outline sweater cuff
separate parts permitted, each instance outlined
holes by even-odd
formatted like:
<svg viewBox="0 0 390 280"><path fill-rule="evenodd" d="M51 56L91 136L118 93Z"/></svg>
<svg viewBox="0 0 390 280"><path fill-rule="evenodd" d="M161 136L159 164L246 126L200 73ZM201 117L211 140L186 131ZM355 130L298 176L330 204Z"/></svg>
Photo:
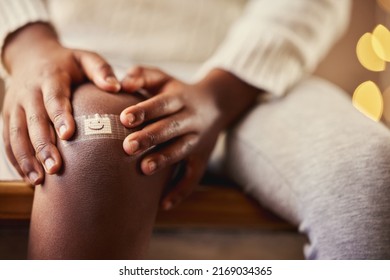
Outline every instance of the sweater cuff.
<svg viewBox="0 0 390 280"><path fill-rule="evenodd" d="M253 32L248 31L236 38L230 34L216 52L209 60L205 62L196 75L194 79L199 80L203 78L213 69L218 68L230 72L245 82L265 91L275 97L281 96L297 81L307 72L309 72L301 54L296 45L287 38L283 36L278 36L279 32L273 28L272 29L256 27L256 36L253 36ZM285 29L280 32L285 32Z"/></svg>
<svg viewBox="0 0 390 280"><path fill-rule="evenodd" d="M0 58L2 58L2 52L4 45L6 39L8 35L24 26L29 23L36 22L47 22L49 18L46 8L42 0L2 0L0 3ZM4 78L8 75L4 67L2 59L0 61L0 76Z"/></svg>

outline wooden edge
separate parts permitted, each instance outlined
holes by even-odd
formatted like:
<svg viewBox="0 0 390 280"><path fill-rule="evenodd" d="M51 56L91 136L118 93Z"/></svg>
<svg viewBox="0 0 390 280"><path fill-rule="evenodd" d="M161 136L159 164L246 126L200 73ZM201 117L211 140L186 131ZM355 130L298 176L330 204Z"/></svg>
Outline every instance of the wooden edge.
<svg viewBox="0 0 390 280"><path fill-rule="evenodd" d="M252 198L246 195L237 188L215 185L201 186L185 201L170 211L159 211L156 220L156 228L176 227L205 228L240 228L263 229L276 230L280 229L291 230L295 230L296 228L260 205Z"/></svg>
<svg viewBox="0 0 390 280"><path fill-rule="evenodd" d="M21 181L0 181L0 220L29 220L31 215L32 204L33 200L34 190L32 186Z"/></svg>
<svg viewBox="0 0 390 280"><path fill-rule="evenodd" d="M164 229L165 228L242 228L265 229L277 230L280 229L294 229L296 228L262 207L254 200L236 188L216 185L198 187L191 196L177 207L170 211L159 211L156 218L156 228ZM30 218L33 200L34 188L30 185L21 181L0 181L0 220L5 221L28 221Z"/></svg>

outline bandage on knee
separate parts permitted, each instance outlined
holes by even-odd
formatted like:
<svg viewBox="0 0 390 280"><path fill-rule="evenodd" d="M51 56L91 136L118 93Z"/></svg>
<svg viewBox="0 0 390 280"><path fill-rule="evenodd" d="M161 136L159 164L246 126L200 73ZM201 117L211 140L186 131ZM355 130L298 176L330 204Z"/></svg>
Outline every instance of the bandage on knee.
<svg viewBox="0 0 390 280"><path fill-rule="evenodd" d="M131 133L136 130L128 129L123 126L118 115L108 114L96 114L94 115L80 116L75 118L76 128L75 134L68 140L63 142L65 146L82 141L92 140L97 139L112 139L123 140Z"/></svg>

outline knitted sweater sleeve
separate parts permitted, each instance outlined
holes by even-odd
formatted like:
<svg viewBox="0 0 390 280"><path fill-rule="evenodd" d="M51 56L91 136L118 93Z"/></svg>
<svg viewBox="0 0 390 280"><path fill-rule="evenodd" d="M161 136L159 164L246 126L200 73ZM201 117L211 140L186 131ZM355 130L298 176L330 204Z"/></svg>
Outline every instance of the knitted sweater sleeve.
<svg viewBox="0 0 390 280"><path fill-rule="evenodd" d="M7 36L11 33L31 22L38 22L40 21L45 22L49 20L49 17L46 8L44 0L0 0L0 57L1 57L4 44ZM3 67L2 63L0 63L0 75L5 77L6 73Z"/></svg>
<svg viewBox="0 0 390 280"><path fill-rule="evenodd" d="M276 96L281 96L291 87L303 77L314 70L317 65L345 30L348 25L351 5L351 0L250 0L241 17L235 22L224 40L217 50L203 65L197 74L196 79L202 79L211 69L218 68L231 72L241 79Z"/></svg>

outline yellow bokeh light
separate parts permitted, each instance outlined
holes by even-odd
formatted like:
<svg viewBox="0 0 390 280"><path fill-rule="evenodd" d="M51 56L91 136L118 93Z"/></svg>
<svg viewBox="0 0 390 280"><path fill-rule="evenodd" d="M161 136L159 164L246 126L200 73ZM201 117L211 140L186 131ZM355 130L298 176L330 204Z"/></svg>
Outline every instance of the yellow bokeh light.
<svg viewBox="0 0 390 280"><path fill-rule="evenodd" d="M378 40L370 33L365 33L359 40L357 44L356 50L357 56L360 62L363 66L369 70L378 72L381 71L385 70L386 64L386 62L377 55L374 50L373 47L374 43L372 42ZM380 43L376 43L374 44L379 44L380 46Z"/></svg>
<svg viewBox="0 0 390 280"><path fill-rule="evenodd" d="M378 3L385 11L390 13L390 0L377 0Z"/></svg>
<svg viewBox="0 0 390 280"><path fill-rule="evenodd" d="M372 39L372 45L375 52L379 58L388 62L390 62L390 32L386 27L382 25L378 25L374 30L372 34L373 35Z"/></svg>
<svg viewBox="0 0 390 280"><path fill-rule="evenodd" d="M370 81L367 81L358 86L353 95L352 101L355 108L368 117L378 122L381 118L383 113L383 98L380 90L374 82Z"/></svg>

